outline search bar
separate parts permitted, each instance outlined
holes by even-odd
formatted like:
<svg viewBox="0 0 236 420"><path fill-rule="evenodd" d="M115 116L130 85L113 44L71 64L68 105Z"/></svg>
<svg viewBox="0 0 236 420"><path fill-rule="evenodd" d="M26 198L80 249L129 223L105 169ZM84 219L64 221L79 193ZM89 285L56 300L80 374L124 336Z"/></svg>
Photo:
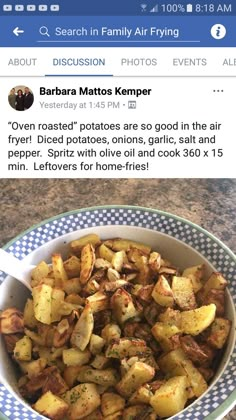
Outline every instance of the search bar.
<svg viewBox="0 0 236 420"><path fill-rule="evenodd" d="M235 18L231 17L222 17L220 22L221 26L227 27L227 34L223 38L217 35L219 31L219 25L217 25L216 38L211 35L211 29L217 23L214 17L203 17L200 19L201 23L201 29L199 29L199 19L196 17L165 17L160 16L158 20L152 16L109 17L83 16L83 18L76 16L69 16L66 21L63 17L53 16L37 17L22 17L20 26L18 17L6 18L0 22L0 42L3 47L15 46L20 47L32 47L36 46L40 47L65 46L96 46L100 45L105 47L114 46L131 46L170 47L179 46L183 47L216 46L222 47L231 46L236 46L235 31ZM24 36L17 36L13 31L16 27L24 31Z"/></svg>

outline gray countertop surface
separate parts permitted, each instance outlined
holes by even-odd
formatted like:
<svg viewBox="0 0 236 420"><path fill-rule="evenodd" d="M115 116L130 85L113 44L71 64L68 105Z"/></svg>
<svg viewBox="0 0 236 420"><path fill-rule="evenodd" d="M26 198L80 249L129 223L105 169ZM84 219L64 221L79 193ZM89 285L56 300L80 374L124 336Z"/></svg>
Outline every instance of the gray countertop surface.
<svg viewBox="0 0 236 420"><path fill-rule="evenodd" d="M236 252L236 225L235 221L236 201L236 179L111 179L7 179L0 181L0 207L1 211L0 232L0 246L2 246L21 232L29 227L55 215L78 208L100 205L135 205L159 209L184 217L208 230L224 242L232 251ZM236 419L236 410L234 410L225 418L230 419Z"/></svg>

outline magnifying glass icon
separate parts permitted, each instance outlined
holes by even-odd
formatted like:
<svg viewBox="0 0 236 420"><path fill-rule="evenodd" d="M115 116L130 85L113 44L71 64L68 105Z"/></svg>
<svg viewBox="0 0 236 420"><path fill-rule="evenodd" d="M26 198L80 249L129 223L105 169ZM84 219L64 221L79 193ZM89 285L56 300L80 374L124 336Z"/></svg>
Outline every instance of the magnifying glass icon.
<svg viewBox="0 0 236 420"><path fill-rule="evenodd" d="M39 28L39 32L42 36L46 36L45 35L49 37L50 37L50 35L48 31L48 28L46 26L42 26Z"/></svg>

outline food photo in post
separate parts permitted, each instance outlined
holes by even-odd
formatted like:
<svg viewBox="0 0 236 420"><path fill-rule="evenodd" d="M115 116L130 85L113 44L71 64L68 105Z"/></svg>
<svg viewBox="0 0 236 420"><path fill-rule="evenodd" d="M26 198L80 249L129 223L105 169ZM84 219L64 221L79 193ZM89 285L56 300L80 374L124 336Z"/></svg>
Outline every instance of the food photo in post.
<svg viewBox="0 0 236 420"><path fill-rule="evenodd" d="M0 180L0 420L156 420L160 419L231 420L236 418L236 334L236 236L235 221L236 201L235 152L236 40L235 36L236 4L232 1L145 1L127 1L50 2L35 4L22 0L20 5L12 1L0 6L1 95L0 104L2 129Z"/></svg>

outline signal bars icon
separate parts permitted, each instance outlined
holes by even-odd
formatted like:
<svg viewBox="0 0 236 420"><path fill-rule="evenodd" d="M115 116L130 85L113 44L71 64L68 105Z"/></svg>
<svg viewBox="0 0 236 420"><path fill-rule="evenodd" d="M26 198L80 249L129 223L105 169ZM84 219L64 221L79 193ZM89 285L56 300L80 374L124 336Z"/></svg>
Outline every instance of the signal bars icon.
<svg viewBox="0 0 236 420"><path fill-rule="evenodd" d="M158 4L156 4L150 11L150 13L158 13Z"/></svg>

